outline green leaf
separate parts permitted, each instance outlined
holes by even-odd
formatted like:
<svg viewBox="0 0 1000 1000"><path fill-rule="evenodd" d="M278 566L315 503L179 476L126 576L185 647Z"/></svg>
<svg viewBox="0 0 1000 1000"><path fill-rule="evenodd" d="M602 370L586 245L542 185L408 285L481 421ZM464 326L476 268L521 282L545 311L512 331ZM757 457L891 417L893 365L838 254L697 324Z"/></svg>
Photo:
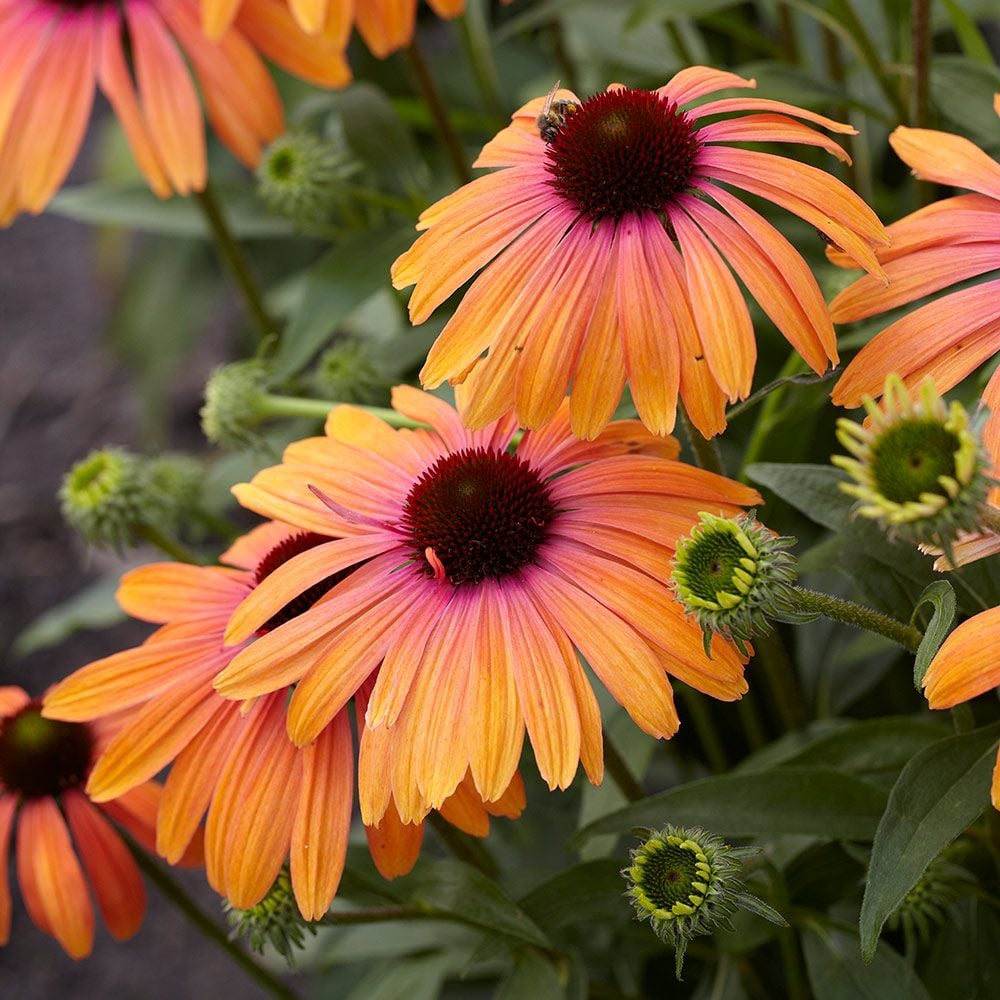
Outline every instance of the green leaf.
<svg viewBox="0 0 1000 1000"><path fill-rule="evenodd" d="M944 117L987 148L996 148L1000 143L1000 131L992 103L993 94L1000 90L1000 70L991 65L985 65L963 56L945 55L934 57L931 62L930 87L934 104Z"/></svg>
<svg viewBox="0 0 1000 1000"><path fill-rule="evenodd" d="M589 920L612 920L626 912L622 900L624 884L620 871L623 862L610 859L599 859L585 862L559 873L520 899L519 906L540 926L552 930Z"/></svg>
<svg viewBox="0 0 1000 1000"><path fill-rule="evenodd" d="M456 971L454 958L447 954L433 954L424 956L417 956L387 964L380 964L373 968L343 1000L399 1000L402 996L409 1000L438 1000L448 974Z"/></svg>
<svg viewBox="0 0 1000 1000"><path fill-rule="evenodd" d="M953 25L956 34L965 54L974 60L988 66L993 67L993 58L990 48L975 22L956 0L941 0Z"/></svg>
<svg viewBox="0 0 1000 1000"><path fill-rule="evenodd" d="M550 944L547 937L528 915L503 893L496 883L471 867L457 861L438 860L422 862L408 877L397 880L394 886L404 900L453 916L461 922L510 937L525 943L547 948Z"/></svg>
<svg viewBox="0 0 1000 1000"><path fill-rule="evenodd" d="M924 978L932 995L939 997L960 997L964 1000L992 1000L1000 995L1000 949L996 946L1000 938L1000 916L990 902L974 898L961 900L949 907L947 918L936 934L924 970Z"/></svg>
<svg viewBox="0 0 1000 1000"><path fill-rule="evenodd" d="M722 836L754 836L803 835L847 839L868 839L873 835L885 804L885 793L859 779L825 767L788 767L767 771L722 775L696 781L658 794L603 817L580 830L574 839L578 844L597 834L620 833L635 826L659 827L667 822L701 827Z"/></svg>
<svg viewBox="0 0 1000 1000"><path fill-rule="evenodd" d="M862 950L867 961L873 956L883 924L925 871L929 863L977 818L989 802L990 780L1000 728L999 723L990 727L940 740L919 753L906 765L892 790L876 833L860 919Z"/></svg>
<svg viewBox="0 0 1000 1000"><path fill-rule="evenodd" d="M86 629L93 630L107 628L125 620L126 616L114 599L120 577L119 571L101 577L64 602L44 612L17 636L12 648L13 655L20 657L56 646L78 631Z"/></svg>
<svg viewBox="0 0 1000 1000"><path fill-rule="evenodd" d="M849 512L853 502L840 488L840 483L848 481L846 473L829 465L769 463L755 463L747 467L746 474L751 480L772 490L781 498L808 516L811 520L833 531L845 530L849 523Z"/></svg>
<svg viewBox="0 0 1000 1000"><path fill-rule="evenodd" d="M99 181L94 183L63 188L52 200L46 210L54 214L97 225L118 226L132 230L167 235L207 238L211 235L196 201L191 197L175 197L163 200L156 197L144 183L132 181ZM292 235L294 231L289 221L269 216L248 188L220 184L214 187L231 231L238 238L260 238Z"/></svg>
<svg viewBox="0 0 1000 1000"><path fill-rule="evenodd" d="M389 282L389 270L393 261L406 247L412 238L412 230L396 228L361 232L331 249L310 269L301 301L282 338L276 357L275 380L279 382L302 370L319 350L324 347L345 316Z"/></svg>
<svg viewBox="0 0 1000 1000"><path fill-rule="evenodd" d="M934 610L930 622L927 626L917 651L914 668L914 684L917 690L921 689L923 678L931 662L950 631L956 613L956 599L954 590L947 581L939 580L929 585L922 593L914 609L910 624L917 624L917 617L922 606L926 603L931 604Z"/></svg>
<svg viewBox="0 0 1000 1000"><path fill-rule="evenodd" d="M503 982L494 995L495 1000L522 1000L529 997L533 1000L563 1000L564 995L563 982L565 971L560 969L550 960L536 951L522 949L519 953L514 967L511 973Z"/></svg>
<svg viewBox="0 0 1000 1000"><path fill-rule="evenodd" d="M863 964L858 953L857 942L853 936L831 928L812 925L801 935L809 980L816 1000L930 1000L926 990L913 969L892 949L883 943L879 947L870 966Z"/></svg>

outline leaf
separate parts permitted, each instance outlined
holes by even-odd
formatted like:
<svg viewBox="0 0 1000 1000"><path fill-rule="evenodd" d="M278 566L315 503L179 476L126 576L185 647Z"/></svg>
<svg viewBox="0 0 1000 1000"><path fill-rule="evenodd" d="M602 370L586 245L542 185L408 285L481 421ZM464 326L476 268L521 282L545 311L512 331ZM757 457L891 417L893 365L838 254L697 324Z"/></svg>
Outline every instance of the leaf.
<svg viewBox="0 0 1000 1000"><path fill-rule="evenodd" d="M296 310L280 343L276 358L275 381L280 382L303 369L327 342L345 316L389 282L389 269L394 259L406 248L412 237L412 231L394 228L384 230L367 230L352 237L330 250L310 269L301 302Z"/></svg>
<svg viewBox="0 0 1000 1000"><path fill-rule="evenodd" d="M567 970L561 970L551 961L536 951L522 949L519 953L513 970L494 995L495 1000L522 1000L529 997L533 1000L562 1000L564 996L563 981Z"/></svg>
<svg viewBox="0 0 1000 1000"><path fill-rule="evenodd" d="M963 50L968 57L987 66L993 67L993 59L990 48L975 22L956 0L942 0Z"/></svg>
<svg viewBox="0 0 1000 1000"><path fill-rule="evenodd" d="M940 740L916 755L904 768L890 794L887 806L876 831L860 920L862 950L867 962L873 956L883 924L925 871L929 863L977 818L989 802L990 779L1000 727L999 723L986 728Z"/></svg>
<svg viewBox="0 0 1000 1000"><path fill-rule="evenodd" d="M1000 915L988 901L973 898L961 900L949 907L946 921L936 933L924 971L924 978L932 995L942 997L960 997L964 1000L992 1000L1000 994L1000 950L996 946L1000 938Z"/></svg>
<svg viewBox="0 0 1000 1000"><path fill-rule="evenodd" d="M519 905L539 926L552 930L589 920L611 920L623 914L622 896L624 885L621 874L622 862L611 859L600 859L584 862L559 873L520 899Z"/></svg>
<svg viewBox="0 0 1000 1000"><path fill-rule="evenodd" d="M920 692L923 678L932 660L948 635L955 617L956 607L956 599L954 590L946 580L939 580L929 585L920 596L911 617L911 624L915 624L920 609L926 603L932 604L934 610L930 622L927 626L917 651L914 668L914 685Z"/></svg>
<svg viewBox="0 0 1000 1000"><path fill-rule="evenodd" d="M507 897L493 881L474 869L460 862L448 860L424 861L410 875L395 882L394 889L398 889L403 900L454 916L461 922L516 939L526 943L546 948L551 947L547 937L523 910Z"/></svg>
<svg viewBox="0 0 1000 1000"><path fill-rule="evenodd" d="M424 956L416 956L388 964L376 965L343 1000L397 1000L402 997L412 1000L437 1000L449 974L457 971L454 958L447 954L432 954Z"/></svg>
<svg viewBox="0 0 1000 1000"><path fill-rule="evenodd" d="M175 197L164 200L157 198L143 182L99 181L88 184L63 188L50 202L46 210L57 215L97 225L119 226L138 231L167 235L209 238L210 233L194 197ZM289 236L295 231L287 220L269 216L248 188L218 184L215 190L232 233L238 239Z"/></svg>
<svg viewBox="0 0 1000 1000"><path fill-rule="evenodd" d="M71 598L43 613L18 635L12 647L13 656L20 657L57 646L77 631L88 629L93 630L107 628L125 620L126 616L115 600L120 575L117 571L101 577L84 588Z"/></svg>
<svg viewBox="0 0 1000 1000"><path fill-rule="evenodd" d="M932 99L943 116L962 130L970 133L979 144L991 148L998 147L998 120L992 105L993 94L1000 90L1000 70L963 56L946 55L934 57L931 62L930 86Z"/></svg>
<svg viewBox="0 0 1000 1000"><path fill-rule="evenodd" d="M840 483L848 481L846 473L829 465L769 463L755 463L747 467L746 474L751 480L772 490L780 497L820 525L834 531L844 530L849 524L849 512L853 502L840 488Z"/></svg>
<svg viewBox="0 0 1000 1000"><path fill-rule="evenodd" d="M789 766L766 771L723 775L692 782L649 797L601 818L581 829L573 840L578 844L597 834L621 832L635 826L661 827L665 822L701 826L723 836L758 836L799 835L862 840L872 837L885 804L885 793L861 780L826 767L801 767Z"/></svg>
<svg viewBox="0 0 1000 1000"><path fill-rule="evenodd" d="M863 964L858 954L856 938L843 932L814 924L803 932L802 941L808 975L816 1000L931 1000L926 990L913 969L892 949L883 943L879 947L870 966Z"/></svg>

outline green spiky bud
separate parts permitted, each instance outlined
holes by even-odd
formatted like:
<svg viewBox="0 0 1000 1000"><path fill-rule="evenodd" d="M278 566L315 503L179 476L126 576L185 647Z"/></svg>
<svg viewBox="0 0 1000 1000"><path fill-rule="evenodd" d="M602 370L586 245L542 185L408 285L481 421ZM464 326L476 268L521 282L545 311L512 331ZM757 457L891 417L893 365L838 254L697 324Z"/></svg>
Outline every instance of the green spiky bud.
<svg viewBox="0 0 1000 1000"><path fill-rule="evenodd" d="M201 462L190 456L178 453L165 453L147 461L146 466L151 489L160 500L167 520L165 527L169 530L176 530L186 516L196 509L200 503L204 478L204 469Z"/></svg>
<svg viewBox="0 0 1000 1000"><path fill-rule="evenodd" d="M796 560L788 550L795 542L793 538L776 535L754 519L754 512L727 518L705 513L699 514L700 521L688 535L678 540L671 580L677 599L702 627L708 652L712 636L717 633L733 641L745 653L745 643L756 634L766 634L770 629L769 619L781 616L794 604L792 588L796 579Z"/></svg>
<svg viewBox="0 0 1000 1000"><path fill-rule="evenodd" d="M743 860L759 852L759 848L734 848L701 829L668 825L659 830L639 829L632 831L644 839L642 844L630 852L631 864L621 872L628 885L625 895L633 903L637 920L647 920L658 937L674 946L676 957L675 974L680 981L687 946L693 938L709 934L719 927L732 930L731 916L738 909L747 909L779 925L787 926L783 917L757 897L748 892L742 880Z"/></svg>
<svg viewBox="0 0 1000 1000"><path fill-rule="evenodd" d="M975 890L975 883L969 872L949 859L950 852L946 851L932 862L887 920L887 926L891 931L901 929L906 940L908 953L929 944L935 927L943 924L946 920L948 907L961 896Z"/></svg>
<svg viewBox="0 0 1000 1000"><path fill-rule="evenodd" d="M262 438L257 429L264 418L264 403L269 383L270 371L266 363L258 359L249 359L218 367L211 375L206 385L203 405L200 412L202 429L209 441L223 448L238 450L258 446Z"/></svg>
<svg viewBox="0 0 1000 1000"><path fill-rule="evenodd" d="M311 376L311 388L322 398L348 403L363 404L376 402L387 393L388 383L363 343L354 339L346 339L327 349L319 358Z"/></svg>
<svg viewBox="0 0 1000 1000"><path fill-rule="evenodd" d="M134 544L138 527L160 513L160 505L151 489L148 472L141 459L123 449L106 448L92 452L72 467L63 479L59 494L62 512L67 523L83 537L88 544L117 551Z"/></svg>
<svg viewBox="0 0 1000 1000"><path fill-rule="evenodd" d="M929 378L923 382L914 400L897 374L888 376L881 404L865 396L868 427L843 418L837 422L837 439L852 455L832 457L833 464L849 473L851 481L840 484L842 490L857 500L854 514L879 521L891 537L918 544L934 544L947 550L959 533L979 530L981 515L992 481L988 474L991 464L964 408L957 402L946 404Z"/></svg>
<svg viewBox="0 0 1000 1000"><path fill-rule="evenodd" d="M297 222L325 220L337 200L335 181L352 170L350 163L332 142L304 130L294 130L274 140L263 152L256 173L259 195L272 212Z"/></svg>
<svg viewBox="0 0 1000 1000"><path fill-rule="evenodd" d="M289 872L286 865L279 873L273 885L265 897L255 906L245 909L236 908L227 900L223 900L223 908L230 926L234 929L234 935L245 939L256 953L262 953L269 944L290 966L294 965L295 952L304 948L306 931L315 936L315 928L302 918L295 900Z"/></svg>

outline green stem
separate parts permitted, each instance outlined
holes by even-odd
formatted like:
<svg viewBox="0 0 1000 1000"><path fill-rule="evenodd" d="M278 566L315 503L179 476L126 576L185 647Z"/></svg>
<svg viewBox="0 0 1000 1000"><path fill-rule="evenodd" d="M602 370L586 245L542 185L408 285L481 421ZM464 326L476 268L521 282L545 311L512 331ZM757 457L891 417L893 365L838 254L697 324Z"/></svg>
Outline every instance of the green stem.
<svg viewBox="0 0 1000 1000"><path fill-rule="evenodd" d="M420 208L412 201L368 188L351 184L339 180L334 182L332 186L342 193L359 200L391 210L403 216L410 217L419 214ZM364 219L359 220L363 227Z"/></svg>
<svg viewBox="0 0 1000 1000"><path fill-rule="evenodd" d="M780 415L781 404L787 391L787 386L781 386L768 395L761 406L744 452L740 479L746 482L745 469L756 461L763 451L767 438ZM805 370L806 366L798 352L792 351L779 372L776 381L795 375Z"/></svg>
<svg viewBox="0 0 1000 1000"><path fill-rule="evenodd" d="M256 412L259 419L307 419L324 420L333 408L342 404L338 402L270 394L261 394L257 403ZM358 409L362 409L384 421L394 428L427 429L427 425L409 418L390 408L350 404Z"/></svg>
<svg viewBox="0 0 1000 1000"><path fill-rule="evenodd" d="M793 588L797 598L794 610L815 613L834 621L854 626L885 637L912 653L916 652L922 637L919 630L890 616L853 602L797 586Z"/></svg>
<svg viewBox="0 0 1000 1000"><path fill-rule="evenodd" d="M605 770L629 802L635 802L640 801L646 797L647 793L640 782L633 774L629 766L606 730L603 733L603 746Z"/></svg>
<svg viewBox="0 0 1000 1000"><path fill-rule="evenodd" d="M705 439L693 424L683 405L678 404L678 416L692 451L696 464L701 468L725 476L725 472L717 442L713 439Z"/></svg>
<svg viewBox="0 0 1000 1000"><path fill-rule="evenodd" d="M198 554L169 535L160 527L149 524L140 524L136 530L138 536L158 548L173 559L179 562L200 565L203 561Z"/></svg>
<svg viewBox="0 0 1000 1000"><path fill-rule="evenodd" d="M177 882L127 835L122 834L141 871L160 891L203 935L223 951L269 993L283 1000L297 1000L297 994L237 946L220 926L205 914Z"/></svg>
<svg viewBox="0 0 1000 1000"><path fill-rule="evenodd" d="M754 641L755 653L754 662L760 664L766 676L771 697L783 725L787 731L797 729L806 722L806 710L801 698L798 679L784 646L779 637L774 632L760 635Z"/></svg>
<svg viewBox="0 0 1000 1000"><path fill-rule="evenodd" d="M558 66L562 83L571 91L579 96L580 83L577 72L566 45L561 21L557 17L549 24L549 35L551 40L553 56Z"/></svg>
<svg viewBox="0 0 1000 1000"><path fill-rule="evenodd" d="M728 763L725 751L710 713L705 698L697 691L684 685L678 687L705 753L709 765L713 771L722 773L728 769Z"/></svg>
<svg viewBox="0 0 1000 1000"><path fill-rule="evenodd" d="M497 68L489 35L489 27L487 15L483 0L467 0L465 13L459 20L460 31L469 64L475 77L487 111L501 120L506 117Z"/></svg>
<svg viewBox="0 0 1000 1000"><path fill-rule="evenodd" d="M193 512L195 518L211 531L227 542L232 542L239 536L240 532L228 519L200 505Z"/></svg>
<svg viewBox="0 0 1000 1000"><path fill-rule="evenodd" d="M800 61L800 55L795 30L794 13L786 3L781 3L778 10L779 28L783 57L784 61L796 66Z"/></svg>
<svg viewBox="0 0 1000 1000"><path fill-rule="evenodd" d="M754 752L765 746L767 741L760 715L757 709L755 699L752 692L747 692L742 698L737 701L737 709L746 738L749 749Z"/></svg>
<svg viewBox="0 0 1000 1000"><path fill-rule="evenodd" d="M219 255L241 292L248 312L255 323L261 340L265 340L277 334L277 326L267 312L261 295L240 245L236 241L226 221L222 208L211 187L206 184L205 190L193 194L200 207L213 238Z"/></svg>
<svg viewBox="0 0 1000 1000"><path fill-rule="evenodd" d="M497 878L500 868L486 847L480 840L467 835L450 824L436 811L431 811L428 816L428 821L440 838L454 855L460 860L479 870L482 874L492 879Z"/></svg>
<svg viewBox="0 0 1000 1000"><path fill-rule="evenodd" d="M670 19L665 22L665 27L670 40L682 62L686 65L692 65L696 63L696 60L681 32L674 20Z"/></svg>
<svg viewBox="0 0 1000 1000"><path fill-rule="evenodd" d="M927 128L929 116L930 25L930 0L913 0L911 10L911 49L913 73L910 106L910 125L916 128Z"/></svg>
<svg viewBox="0 0 1000 1000"><path fill-rule="evenodd" d="M796 932L790 927L780 927L776 932L781 954L787 990L786 996L791 1000L806 1000L809 994L805 987L805 978L798 949ZM771 883L773 904L778 911L784 914L790 909L790 901L787 886L782 872L769 863L767 868Z"/></svg>
<svg viewBox="0 0 1000 1000"><path fill-rule="evenodd" d="M433 118L438 135L446 150L456 177L460 184L467 184L473 179L457 134L451 124L447 111L415 37L410 46L405 50L407 59L421 95Z"/></svg>

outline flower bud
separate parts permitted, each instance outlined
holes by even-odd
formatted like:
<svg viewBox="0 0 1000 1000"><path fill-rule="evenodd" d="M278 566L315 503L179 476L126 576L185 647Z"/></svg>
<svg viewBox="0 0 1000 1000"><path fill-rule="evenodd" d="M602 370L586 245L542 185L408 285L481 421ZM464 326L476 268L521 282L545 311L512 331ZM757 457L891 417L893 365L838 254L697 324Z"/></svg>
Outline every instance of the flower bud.
<svg viewBox="0 0 1000 1000"><path fill-rule="evenodd" d="M262 441L257 429L263 418L262 405L268 389L269 369L265 363L257 359L249 359L218 367L211 375L206 385L203 405L200 412L202 429L207 439L220 447L238 450L256 446Z"/></svg>
<svg viewBox="0 0 1000 1000"><path fill-rule="evenodd" d="M735 642L741 652L746 652L745 643L756 634L765 634L770 631L769 619L785 614L792 604L792 587L796 579L796 559L786 550L794 544L795 539L776 535L754 519L754 512L729 518L703 513L699 514L700 521L687 536L678 540L672 575L675 597L699 623L705 635L706 651L710 650L711 636L717 633Z"/></svg>
<svg viewBox="0 0 1000 1000"><path fill-rule="evenodd" d="M642 844L630 852L631 864L621 872L628 884L626 895L634 905L636 918L641 921L648 919L657 936L674 946L676 954L676 977L680 979L687 946L693 938L711 933L718 927L732 929L731 916L738 908L747 909L778 925L788 926L782 916L747 890L741 878L743 859L758 853L759 848L734 848L701 829L668 825L661 830L639 829L632 832L645 838Z"/></svg>
<svg viewBox="0 0 1000 1000"><path fill-rule="evenodd" d="M319 358L311 376L313 389L319 397L340 402L360 404L372 404L387 393L388 384L363 343L354 339L346 339L327 349Z"/></svg>
<svg viewBox="0 0 1000 1000"><path fill-rule="evenodd" d="M304 130L296 130L279 137L264 150L256 172L259 195L272 212L294 221L306 222L326 219L337 200L334 182L350 170L349 165L332 142Z"/></svg>
<svg viewBox="0 0 1000 1000"><path fill-rule="evenodd" d="M165 529L171 531L177 530L186 516L197 508L201 499L204 471L201 463L196 459L180 453L164 453L145 462L151 491L159 498L166 520Z"/></svg>
<svg viewBox="0 0 1000 1000"><path fill-rule="evenodd" d="M975 891L975 883L968 871L950 860L951 848L933 860L924 873L899 904L887 920L887 927L891 930L902 930L906 942L908 954L913 953L920 945L926 947L930 942L935 925L941 925L946 921L948 907L961 896Z"/></svg>
<svg viewBox="0 0 1000 1000"><path fill-rule="evenodd" d="M279 873L273 885L265 897L254 906L247 909L234 908L227 899L222 902L229 923L237 936L244 938L255 952L262 953L268 944L290 965L294 965L295 952L304 948L306 930L315 935L315 928L302 918L295 900L289 872L286 865Z"/></svg>
<svg viewBox="0 0 1000 1000"><path fill-rule="evenodd" d="M924 381L915 400L897 375L888 376L881 404L866 396L868 427L843 418L837 421L837 438L853 457L833 456L833 464L847 472L853 481L841 484L841 489L858 500L854 513L879 521L891 537L918 544L935 544L947 549L959 533L975 531L980 527L980 515L992 482L988 474L991 464L970 424L968 413L957 401L946 405L930 379Z"/></svg>

